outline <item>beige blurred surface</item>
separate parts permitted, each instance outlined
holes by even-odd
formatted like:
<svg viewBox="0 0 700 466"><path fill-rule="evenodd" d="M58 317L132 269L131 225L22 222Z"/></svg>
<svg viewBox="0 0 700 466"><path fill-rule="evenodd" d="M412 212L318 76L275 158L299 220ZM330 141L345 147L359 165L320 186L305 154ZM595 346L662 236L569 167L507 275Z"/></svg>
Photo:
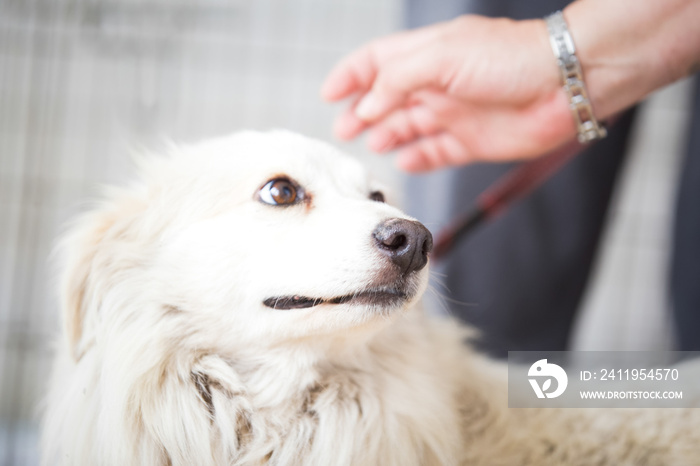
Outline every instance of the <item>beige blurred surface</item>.
<svg viewBox="0 0 700 466"><path fill-rule="evenodd" d="M608 220L589 287L582 303L572 345L573 349L619 351L662 351L675 349L675 337L667 288L672 228L678 176L685 149L691 105L692 80L686 79L662 90L654 95L642 106L632 133L633 143L611 204Z"/></svg>

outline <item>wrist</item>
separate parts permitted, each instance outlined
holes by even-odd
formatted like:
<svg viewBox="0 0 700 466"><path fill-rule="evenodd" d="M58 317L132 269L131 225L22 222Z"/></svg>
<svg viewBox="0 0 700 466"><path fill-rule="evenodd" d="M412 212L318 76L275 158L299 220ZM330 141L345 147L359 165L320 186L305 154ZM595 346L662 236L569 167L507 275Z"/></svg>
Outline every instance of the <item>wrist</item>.
<svg viewBox="0 0 700 466"><path fill-rule="evenodd" d="M700 2L693 0L618 0L614 2L603 0L574 1L563 12L576 46L596 118L604 119L638 102L654 91L685 76L690 72L692 64L698 62L700 50L696 44L700 43L700 30L695 24L700 14Z"/></svg>
<svg viewBox="0 0 700 466"><path fill-rule="evenodd" d="M548 28L545 19L535 19L520 22L526 27L531 28L530 36L534 38L535 43L532 49L538 51L537 57L538 65L543 74L544 84L547 89L557 89L561 88L561 74L556 59L552 54L552 50L549 37Z"/></svg>
<svg viewBox="0 0 700 466"><path fill-rule="evenodd" d="M623 43L619 43L619 29L592 8L588 8L583 2L574 2L562 11L577 49L577 54L588 86L589 98L596 118L603 119L632 104L636 99L636 90L632 88L635 76L639 76L640 70L636 69L635 60L631 60Z"/></svg>
<svg viewBox="0 0 700 466"><path fill-rule="evenodd" d="M568 100L568 105L577 128L579 142L583 144L606 137L607 132L603 125L596 118L592 108L579 59L576 53L576 47L565 20L560 10L546 17L545 21L547 25L551 49L557 61L561 77L561 81Z"/></svg>

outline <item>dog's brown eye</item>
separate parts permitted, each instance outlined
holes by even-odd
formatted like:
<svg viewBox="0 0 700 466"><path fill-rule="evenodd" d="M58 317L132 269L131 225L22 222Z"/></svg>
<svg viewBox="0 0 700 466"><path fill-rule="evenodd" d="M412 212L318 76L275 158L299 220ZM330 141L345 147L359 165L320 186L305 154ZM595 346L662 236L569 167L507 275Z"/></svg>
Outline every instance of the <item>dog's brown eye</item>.
<svg viewBox="0 0 700 466"><path fill-rule="evenodd" d="M291 205L302 199L301 190L291 181L287 179L281 178L279 179L275 179L270 181L261 188L259 192L259 197L262 202L271 205L280 205L282 206Z"/></svg>
<svg viewBox="0 0 700 466"><path fill-rule="evenodd" d="M380 191L374 191L370 193L369 198L374 201L381 202L385 202L385 198L382 192Z"/></svg>

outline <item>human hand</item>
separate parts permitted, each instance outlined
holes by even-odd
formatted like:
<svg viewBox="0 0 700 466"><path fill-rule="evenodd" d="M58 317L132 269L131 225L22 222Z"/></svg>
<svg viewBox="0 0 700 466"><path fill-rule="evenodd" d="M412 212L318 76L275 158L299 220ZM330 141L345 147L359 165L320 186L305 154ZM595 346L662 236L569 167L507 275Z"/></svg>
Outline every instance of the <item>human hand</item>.
<svg viewBox="0 0 700 466"><path fill-rule="evenodd" d="M548 41L546 26L542 20L518 21L471 16L463 16L452 21L389 36L370 43L345 58L331 71L322 88L322 97L335 102L355 95L355 101L336 121L335 134L342 139L351 139L369 129L368 146L378 152L385 152L400 147L397 163L406 171L421 171L478 161L502 161L529 158L545 153L573 137L576 132L566 96L560 84L560 75Z"/></svg>

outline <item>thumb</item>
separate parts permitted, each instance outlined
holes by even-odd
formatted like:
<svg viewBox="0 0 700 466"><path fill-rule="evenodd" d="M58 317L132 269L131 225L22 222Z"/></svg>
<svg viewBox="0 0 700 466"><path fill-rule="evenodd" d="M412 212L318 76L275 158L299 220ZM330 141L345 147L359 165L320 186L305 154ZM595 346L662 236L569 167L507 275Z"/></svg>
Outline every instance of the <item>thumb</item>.
<svg viewBox="0 0 700 466"><path fill-rule="evenodd" d="M374 122L403 105L412 92L425 88L432 88L441 91L445 89L449 81L451 65L438 47L423 47L418 53L407 53L388 62L377 70L377 75L371 89L359 102L355 110L357 117L367 122Z"/></svg>

